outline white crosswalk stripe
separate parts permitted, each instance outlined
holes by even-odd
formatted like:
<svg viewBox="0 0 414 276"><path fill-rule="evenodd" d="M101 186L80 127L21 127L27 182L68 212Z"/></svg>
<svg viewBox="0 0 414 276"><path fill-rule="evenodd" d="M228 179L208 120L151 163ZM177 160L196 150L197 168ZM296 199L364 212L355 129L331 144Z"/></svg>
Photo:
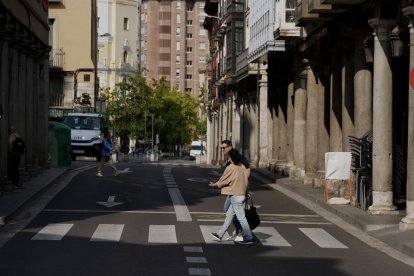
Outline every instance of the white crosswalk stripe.
<svg viewBox="0 0 414 276"><path fill-rule="evenodd" d="M149 233L148 242L151 243L177 243L177 241L175 225L150 225L149 229Z"/></svg>
<svg viewBox="0 0 414 276"><path fill-rule="evenodd" d="M288 241L283 238L275 228L271 227L257 227L254 231L254 235L259 239L262 244L266 246L287 247L291 247L291 245Z"/></svg>
<svg viewBox="0 0 414 276"><path fill-rule="evenodd" d="M299 228L300 232L301 231L321 248L348 248L348 247L336 239L322 228Z"/></svg>
<svg viewBox="0 0 414 276"><path fill-rule="evenodd" d="M321 248L340 249L346 249L349 248L322 228L297 228L314 243ZM257 228L252 232L262 245L270 247L292 247L292 244L273 227L266 227L262 226ZM175 225L149 225L148 238L148 243L158 243L177 244L178 242ZM38 232L31 240L41 240L60 241L67 235L74 225L69 223L53 223L47 225ZM125 226L124 224L99 224L93 234L90 240L94 242L101 241L120 242ZM222 241L218 241L210 235L213 233L217 233L221 226L219 225L201 225L199 226L204 242L207 244L226 245L235 243L226 239L230 237L229 233L225 233ZM189 252L196 249L188 247L185 251Z"/></svg>
<svg viewBox="0 0 414 276"><path fill-rule="evenodd" d="M91 239L89 240L94 241L119 241L121 238L122 233L124 228L124 224L99 224Z"/></svg>
<svg viewBox="0 0 414 276"><path fill-rule="evenodd" d="M53 224L49 224L39 231L32 239L33 240L61 240L73 226L75 224L67 224L51 223Z"/></svg>

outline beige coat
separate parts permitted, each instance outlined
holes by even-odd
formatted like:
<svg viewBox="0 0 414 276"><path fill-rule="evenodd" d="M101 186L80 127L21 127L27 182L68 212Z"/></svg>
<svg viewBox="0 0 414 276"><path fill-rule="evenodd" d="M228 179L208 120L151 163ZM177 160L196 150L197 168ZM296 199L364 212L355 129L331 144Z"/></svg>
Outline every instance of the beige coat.
<svg viewBox="0 0 414 276"><path fill-rule="evenodd" d="M221 188L221 194L228 195L245 195L246 193L248 184L247 171L244 165L240 164L240 165L229 164L231 165L227 166L223 174L220 178L216 183L217 187Z"/></svg>

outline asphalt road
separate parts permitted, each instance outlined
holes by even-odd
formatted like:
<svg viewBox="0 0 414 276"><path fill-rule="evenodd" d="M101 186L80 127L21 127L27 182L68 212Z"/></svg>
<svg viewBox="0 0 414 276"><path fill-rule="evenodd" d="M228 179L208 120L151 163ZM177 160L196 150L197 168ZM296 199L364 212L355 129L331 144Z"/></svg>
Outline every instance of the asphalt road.
<svg viewBox="0 0 414 276"><path fill-rule="evenodd" d="M118 167L123 173L115 178L108 167L104 167L104 177L100 178L95 175L96 168L86 170L69 179L67 185L50 200L38 214L33 211L33 217L28 217L25 226L0 249L0 275L303 275L414 275L414 269L374 249L304 206L272 188L261 178L251 177L251 192L263 223L254 231L255 245L239 245L232 242L216 242L208 235L220 227L224 219L223 208L224 198L216 190L208 187L208 182L219 177L220 169L194 166L194 161L167 160L158 164L118 163ZM94 163L77 161L77 167Z"/></svg>

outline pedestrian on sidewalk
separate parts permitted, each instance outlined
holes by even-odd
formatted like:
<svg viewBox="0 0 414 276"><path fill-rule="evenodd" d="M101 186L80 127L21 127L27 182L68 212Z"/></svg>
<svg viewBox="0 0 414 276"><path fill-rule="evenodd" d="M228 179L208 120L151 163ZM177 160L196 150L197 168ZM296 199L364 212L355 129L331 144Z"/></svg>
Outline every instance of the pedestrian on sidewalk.
<svg viewBox="0 0 414 276"><path fill-rule="evenodd" d="M17 132L17 130L14 126L10 126L8 130L8 136L9 134L8 143L8 178L12 183L14 189L24 188L20 180L19 173L19 169L21 158L24 152L25 146L24 140L20 136Z"/></svg>
<svg viewBox="0 0 414 276"><path fill-rule="evenodd" d="M112 157L112 148L111 135L109 131L105 131L107 132L104 132L104 139L102 140L101 147L101 160L97 170L97 176L101 177L103 176L102 172L104 164L109 161L109 164L113 171L114 176L118 176L120 173L117 169L114 164L114 161Z"/></svg>
<svg viewBox="0 0 414 276"><path fill-rule="evenodd" d="M225 167L229 166L231 163L229 156L229 151L234 148L233 147L232 142L229 140L223 140L221 143L221 149L222 149L225 160ZM234 216L232 222L235 229L234 233L227 240L233 241L238 240L236 241L242 240L241 234L242 230L242 228L239 221L238 221L236 216ZM249 163L246 158L242 155L240 155L241 157L240 162L245 166L247 178L251 177L250 176L251 171ZM227 213L227 211L230 205L230 196L227 196L224 205L224 212ZM247 196L249 196L248 194L247 192Z"/></svg>
<svg viewBox="0 0 414 276"><path fill-rule="evenodd" d="M241 227L242 231L243 241L233 240L237 243L244 244L251 244L254 242L252 234L244 212L244 203L246 199L248 180L246 167L241 162L241 156L236 149L231 149L228 153L231 164L226 167L224 173L217 182L210 182L209 187L217 187L221 189L221 194L229 196L230 205L226 213L226 217L224 223L221 228L217 233L210 233L217 240L221 241L228 228L232 223L233 217L236 216Z"/></svg>

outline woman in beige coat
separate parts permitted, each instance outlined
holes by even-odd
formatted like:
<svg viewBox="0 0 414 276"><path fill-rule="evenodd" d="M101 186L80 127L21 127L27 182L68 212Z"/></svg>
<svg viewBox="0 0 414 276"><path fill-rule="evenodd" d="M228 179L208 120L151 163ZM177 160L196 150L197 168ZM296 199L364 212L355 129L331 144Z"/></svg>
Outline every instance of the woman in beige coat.
<svg viewBox="0 0 414 276"><path fill-rule="evenodd" d="M244 203L246 198L248 182L247 171L245 167L241 162L241 156L237 150L233 148L228 153L230 158L231 164L227 166L223 174L217 182L210 182L209 187L217 187L221 189L221 194L230 196L231 205L227 211L224 223L220 230L216 233L210 233L214 238L220 241L231 224L235 214L240 223L243 231L243 241L234 241L243 244L253 244L253 237L244 212Z"/></svg>

